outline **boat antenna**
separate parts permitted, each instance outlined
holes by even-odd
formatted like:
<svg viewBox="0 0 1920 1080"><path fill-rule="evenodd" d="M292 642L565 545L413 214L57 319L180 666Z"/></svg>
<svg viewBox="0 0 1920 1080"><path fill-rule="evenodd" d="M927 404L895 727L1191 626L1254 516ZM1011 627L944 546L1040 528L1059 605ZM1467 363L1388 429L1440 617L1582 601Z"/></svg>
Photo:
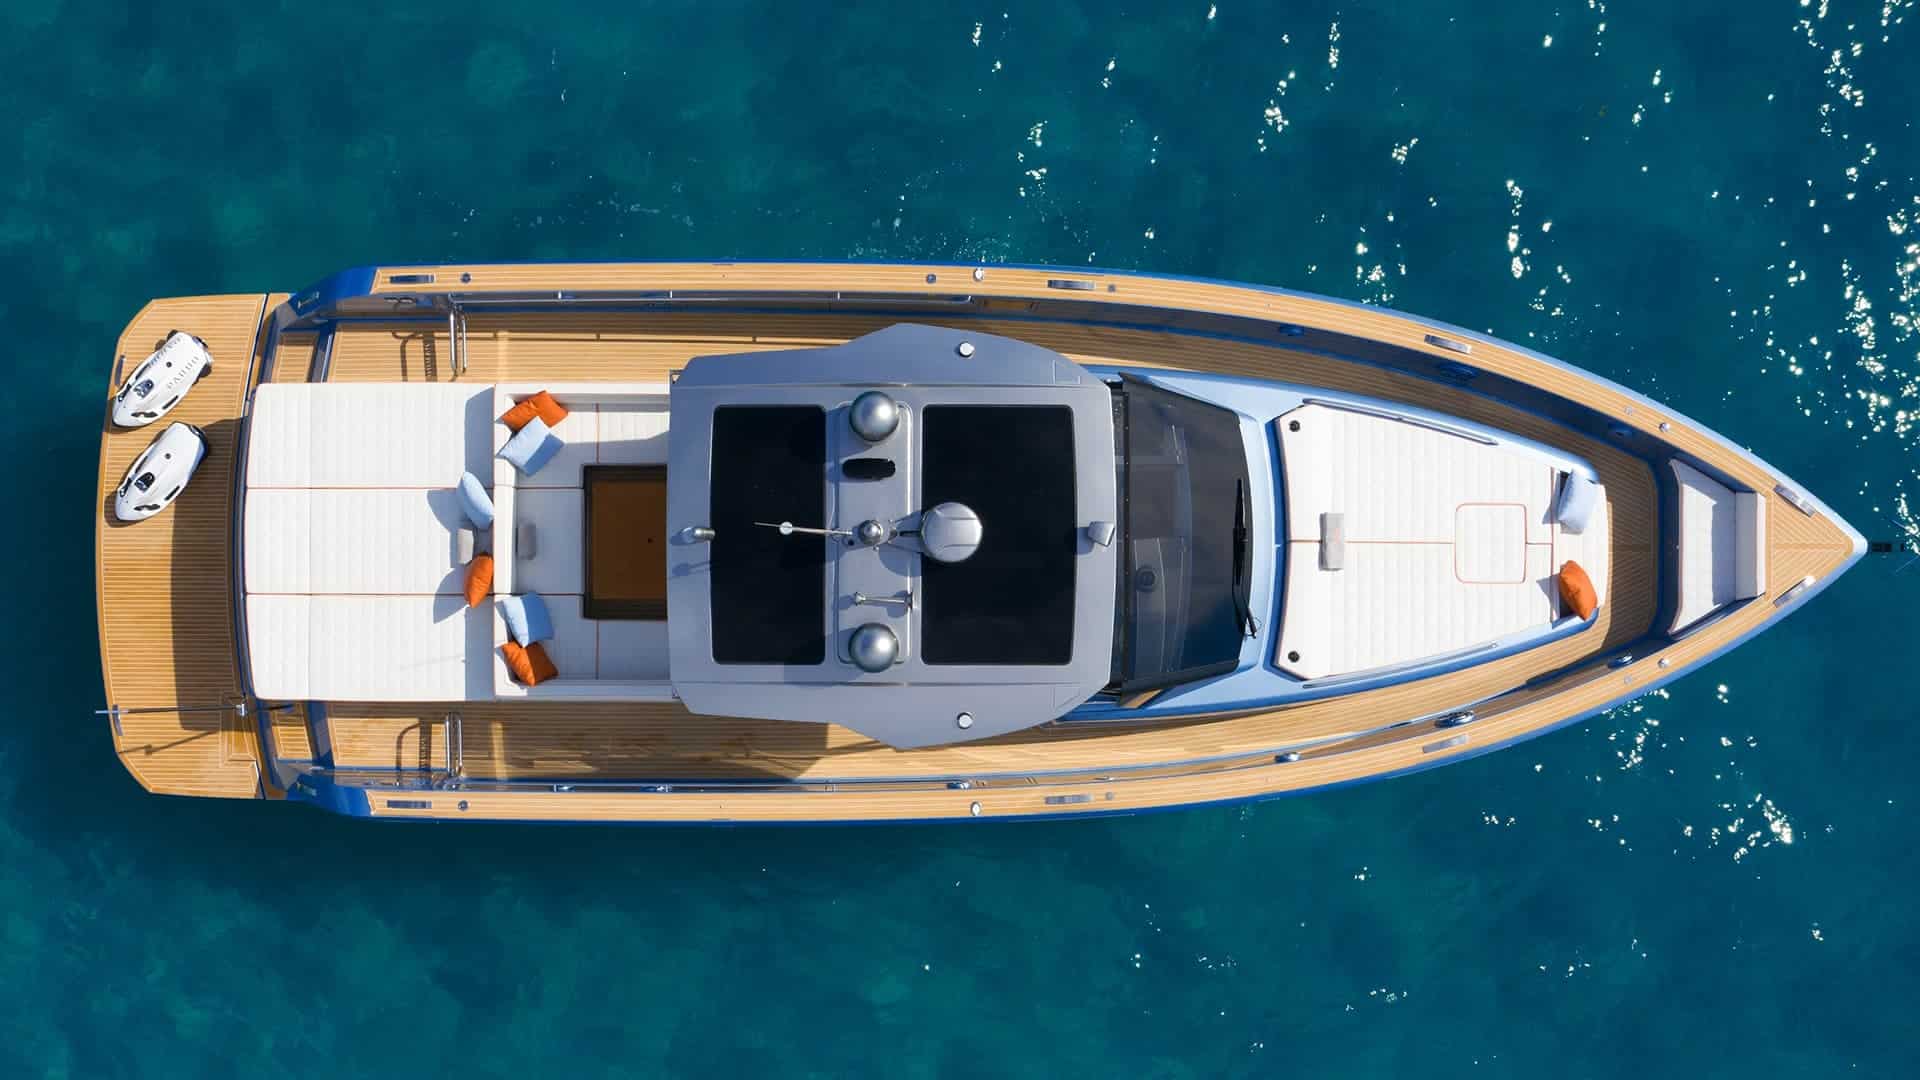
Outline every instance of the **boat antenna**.
<svg viewBox="0 0 1920 1080"><path fill-rule="evenodd" d="M797 526L790 521L772 522L753 522L756 526L776 529L783 536L801 534L848 539L850 546L877 547L903 537L914 537L918 542L919 553L938 562L958 563L972 556L982 542L984 527L977 513L968 506L955 502L944 502L922 512L916 528L902 528L878 519L863 520L851 529L816 528Z"/></svg>
<svg viewBox="0 0 1920 1080"><path fill-rule="evenodd" d="M753 525L777 529L782 536L798 534L838 537L853 537L853 532L849 530L803 527L794 525L791 521L771 522L757 522Z"/></svg>

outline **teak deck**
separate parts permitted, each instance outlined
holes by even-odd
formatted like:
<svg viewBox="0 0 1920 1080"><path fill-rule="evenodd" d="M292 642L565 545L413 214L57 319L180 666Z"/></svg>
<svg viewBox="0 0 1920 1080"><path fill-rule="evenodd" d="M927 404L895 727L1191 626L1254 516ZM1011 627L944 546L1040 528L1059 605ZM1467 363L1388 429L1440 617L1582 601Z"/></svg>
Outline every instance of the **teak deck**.
<svg viewBox="0 0 1920 1080"><path fill-rule="evenodd" d="M138 365L172 329L186 329L206 340L215 368L167 417L151 426L124 432L112 427L110 398L103 414L97 565L102 666L109 707L120 711L112 721L115 748L131 772L149 790L179 794L250 797L260 793L263 773L256 723L236 707L243 701L235 657L229 542L233 525L229 500L239 414L256 374L258 335L266 311L285 297L257 294L154 301L137 315L122 334L114 363L116 377ZM164 514L127 526L112 517L113 493L134 459L166 425L178 420L201 428L209 448L190 489Z"/></svg>
<svg viewBox="0 0 1920 1080"><path fill-rule="evenodd" d="M378 816L599 820L858 820L1110 812L1266 795L1393 774L1480 752L1544 730L1651 687L1748 635L1775 613L1780 599L1810 576L1817 583L1855 558L1852 537L1836 522L1769 495L1769 593L1690 636L1609 666L1654 620L1658 498L1649 464L1603 441L1457 386L1276 345L1155 330L1018 317L1020 298L1048 299L1047 271L994 268L963 291L1008 298L1006 318L968 316L951 324L1033 341L1083 363L1155 366L1263 377L1410 401L1562 447L1593 462L1607 488L1613 529L1610 596L1595 627L1544 647L1447 675L1279 710L1199 721L1056 724L988 741L902 752L834 726L696 716L675 705L485 702L329 705L311 732L305 705L270 715L268 748L252 708L243 716L233 633L231 496L235 434L266 343L262 320L282 298L262 295L155 301L133 321L119 343L126 365L135 364L170 327L206 337L217 369L161 426L103 435L99 561L103 669L121 758L148 789L186 795L268 794L274 762L306 762L323 746L337 775L374 788L363 812ZM664 311L471 312L466 318L466 372L454 375L445 319L341 322L332 334L327 377L334 381L662 381L696 355L834 344L902 320L943 323L937 311L898 316L693 309ZM966 281L968 267L606 264L601 266L382 268L374 291L401 272L469 277L468 290L866 290L896 294L943 294L928 277ZM1394 314L1230 285L1104 274L1075 274L1111 289L1073 297L1231 314L1340 331L1441 356L1427 325ZM1471 363L1551 391L1679 447L1763 493L1782 481L1713 437L1594 380L1519 351L1476 340ZM134 455L172 418L204 428L212 450L189 492L158 519L123 529L111 520L111 492ZM271 357L272 380L304 379L317 351L314 333L282 334ZM1478 715L1470 728L1436 730L1430 718L1473 704ZM456 739L461 778L423 779L454 758L448 742Z"/></svg>

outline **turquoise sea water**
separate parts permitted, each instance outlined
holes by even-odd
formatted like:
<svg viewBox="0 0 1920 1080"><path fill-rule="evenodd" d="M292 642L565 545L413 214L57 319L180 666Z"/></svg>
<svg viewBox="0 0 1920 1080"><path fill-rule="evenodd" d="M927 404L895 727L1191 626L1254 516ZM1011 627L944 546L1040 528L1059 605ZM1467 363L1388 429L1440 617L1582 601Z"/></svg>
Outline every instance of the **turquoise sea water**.
<svg viewBox="0 0 1920 1080"><path fill-rule="evenodd" d="M1762 0L1734 5L1620 0L981 5L613 4L151 5L15 0L0 7L0 369L10 390L8 701L0 758L0 1076L474 1075L1593 1076L1909 1075L1920 1053L1914 699L1920 572L1870 560L1784 625L1672 688L1523 747L1408 779L1257 806L1066 824L803 830L652 830L378 826L284 805L149 798L115 764L103 721L90 584L100 393L118 329L148 296L294 288L347 264L436 259L815 257L1084 263L1244 279L1387 303L1532 345L1647 392L1756 449L1874 536L1894 536L1914 489L1920 361L1919 15L1912 0Z"/></svg>

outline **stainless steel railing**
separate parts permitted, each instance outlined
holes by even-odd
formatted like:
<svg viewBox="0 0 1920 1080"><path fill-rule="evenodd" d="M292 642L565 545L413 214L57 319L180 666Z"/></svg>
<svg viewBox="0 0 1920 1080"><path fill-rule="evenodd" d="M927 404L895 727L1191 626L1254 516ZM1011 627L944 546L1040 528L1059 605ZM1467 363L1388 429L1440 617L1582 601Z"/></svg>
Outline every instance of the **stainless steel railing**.
<svg viewBox="0 0 1920 1080"><path fill-rule="evenodd" d="M465 374L467 370L467 329L466 310L460 301L452 301L449 307L448 314L449 346L453 371L455 375Z"/></svg>

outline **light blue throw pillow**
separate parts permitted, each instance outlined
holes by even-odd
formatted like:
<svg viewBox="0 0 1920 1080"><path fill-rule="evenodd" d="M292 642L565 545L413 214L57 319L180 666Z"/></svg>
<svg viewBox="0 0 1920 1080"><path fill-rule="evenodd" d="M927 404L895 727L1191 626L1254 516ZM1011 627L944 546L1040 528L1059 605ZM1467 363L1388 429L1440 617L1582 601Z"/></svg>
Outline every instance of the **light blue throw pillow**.
<svg viewBox="0 0 1920 1080"><path fill-rule="evenodd" d="M498 602L498 606L512 638L524 648L536 642L554 638L554 630L547 607L538 593L530 593L503 598Z"/></svg>
<svg viewBox="0 0 1920 1080"><path fill-rule="evenodd" d="M458 492L464 513L478 530L490 529L495 516L494 506L485 488L474 474L465 471L459 483Z"/></svg>
<svg viewBox="0 0 1920 1080"><path fill-rule="evenodd" d="M540 417L535 417L510 438L498 455L513 464L525 475L533 476L565 445Z"/></svg>
<svg viewBox="0 0 1920 1080"><path fill-rule="evenodd" d="M1564 480L1555 511L1555 519L1564 531L1575 535L1583 533L1590 523L1599 502L1600 486L1583 476L1568 474Z"/></svg>

